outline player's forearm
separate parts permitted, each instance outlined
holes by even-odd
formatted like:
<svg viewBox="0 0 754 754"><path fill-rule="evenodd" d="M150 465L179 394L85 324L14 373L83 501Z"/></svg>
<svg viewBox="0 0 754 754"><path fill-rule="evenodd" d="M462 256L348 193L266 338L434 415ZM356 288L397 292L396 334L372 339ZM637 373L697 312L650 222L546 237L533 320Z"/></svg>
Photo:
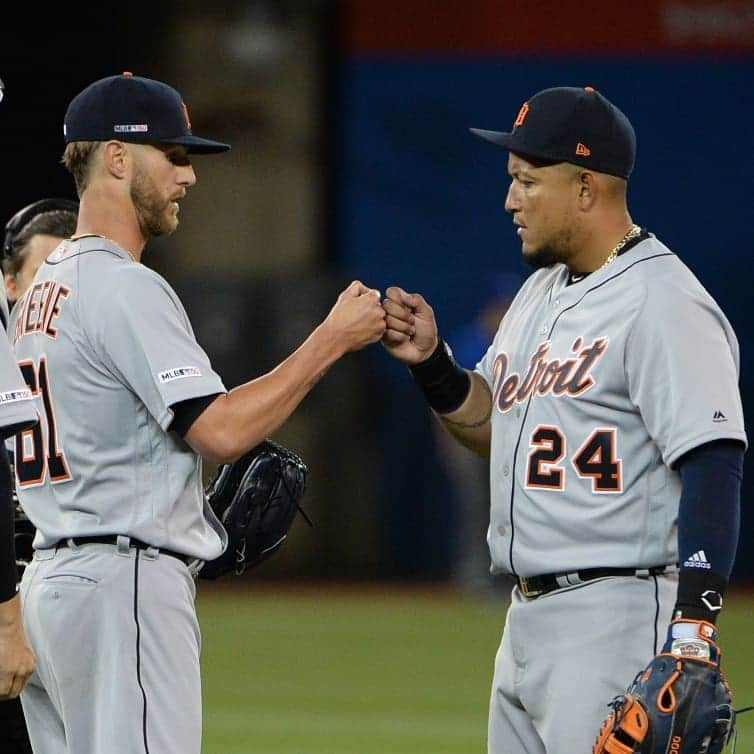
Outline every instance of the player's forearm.
<svg viewBox="0 0 754 754"><path fill-rule="evenodd" d="M470 379L470 388L467 397L457 410L444 414L434 412L442 425L458 442L483 457L489 458L490 453L492 397L488 386L481 376L473 372L468 372Z"/></svg>
<svg viewBox="0 0 754 754"><path fill-rule="evenodd" d="M740 528L740 502L745 450L743 444L735 440L718 440L701 445L685 454L678 462L682 486L678 519L678 542L680 561L678 594L674 612L674 618L687 618L715 623L722 605L722 599L734 564Z"/></svg>
<svg viewBox="0 0 754 754"><path fill-rule="evenodd" d="M481 376L462 367L456 362L450 350L442 340L438 340L437 345L429 357L418 363L408 367L417 385L444 428L460 443L485 458L489 458L491 429L490 423L492 400L489 388Z"/></svg>
<svg viewBox="0 0 754 754"><path fill-rule="evenodd" d="M272 433L287 420L306 395L328 370L344 353L343 347L331 333L326 323L317 327L298 349L271 371L220 396L200 415L186 434L186 440L194 450L210 461L224 463L234 460Z"/></svg>

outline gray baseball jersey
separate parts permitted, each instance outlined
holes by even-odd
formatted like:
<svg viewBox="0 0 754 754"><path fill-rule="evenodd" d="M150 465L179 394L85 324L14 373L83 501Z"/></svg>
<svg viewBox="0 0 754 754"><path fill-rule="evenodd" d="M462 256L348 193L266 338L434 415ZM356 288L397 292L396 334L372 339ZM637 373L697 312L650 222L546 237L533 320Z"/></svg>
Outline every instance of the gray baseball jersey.
<svg viewBox="0 0 754 754"><path fill-rule="evenodd" d="M489 350L476 368L489 385L493 396L491 456L491 514L488 535L493 571L527 576L597 567L648 567L677 562L677 515L681 489L679 473L672 466L686 451L720 437L746 441L738 381L739 357L737 338L723 312L685 264L651 234L607 266L572 285L564 264L540 270L530 276L507 312Z"/></svg>
<svg viewBox="0 0 754 754"><path fill-rule="evenodd" d="M131 259L120 247L101 237L84 237L75 241L64 241L48 258L25 295L14 307L9 328L17 359L42 419L39 427L16 436L16 481L20 502L37 529L34 547L46 548L67 537L123 534L206 561L221 555L226 536L203 497L201 458L179 437L167 430L173 417L171 405L192 398L225 392L225 388L194 336L187 314L173 290L160 275Z"/></svg>
<svg viewBox="0 0 754 754"><path fill-rule="evenodd" d="M5 337L0 337L0 427L10 427L16 425L24 426L37 422L37 414L32 394L19 370L9 339ZM4 326L9 320L9 311L4 285L0 293L0 317Z"/></svg>

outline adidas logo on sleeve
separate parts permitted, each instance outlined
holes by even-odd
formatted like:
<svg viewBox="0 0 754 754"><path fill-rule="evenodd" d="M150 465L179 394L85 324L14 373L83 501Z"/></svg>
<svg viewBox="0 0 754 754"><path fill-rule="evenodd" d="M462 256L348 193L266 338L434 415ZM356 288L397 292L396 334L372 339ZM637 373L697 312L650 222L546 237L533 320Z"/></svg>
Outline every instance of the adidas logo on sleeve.
<svg viewBox="0 0 754 754"><path fill-rule="evenodd" d="M710 563L709 563L703 550L699 550L689 557L683 564L684 567L689 568L693 568L710 569L711 567Z"/></svg>

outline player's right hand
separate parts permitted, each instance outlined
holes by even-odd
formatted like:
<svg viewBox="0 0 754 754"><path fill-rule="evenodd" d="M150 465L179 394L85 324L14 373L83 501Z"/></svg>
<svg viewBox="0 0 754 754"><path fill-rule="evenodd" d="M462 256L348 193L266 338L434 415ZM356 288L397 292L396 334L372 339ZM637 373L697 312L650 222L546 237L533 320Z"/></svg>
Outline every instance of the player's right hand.
<svg viewBox="0 0 754 754"><path fill-rule="evenodd" d="M386 316L381 304L379 291L368 287L358 280L354 280L347 288L342 291L324 322L331 330L344 352L355 351L380 340L385 330L385 322Z"/></svg>
<svg viewBox="0 0 754 754"><path fill-rule="evenodd" d="M433 309L419 293L409 294L400 287L394 286L387 289L383 303L383 307L387 315L385 332L382 338L382 344L392 356L409 365L417 364L427 359L436 348L438 341L438 333Z"/></svg>
<svg viewBox="0 0 754 754"><path fill-rule="evenodd" d="M35 660L22 626L20 614L20 595L16 594L12 599L0 604L0 700L12 699L19 696L34 668Z"/></svg>

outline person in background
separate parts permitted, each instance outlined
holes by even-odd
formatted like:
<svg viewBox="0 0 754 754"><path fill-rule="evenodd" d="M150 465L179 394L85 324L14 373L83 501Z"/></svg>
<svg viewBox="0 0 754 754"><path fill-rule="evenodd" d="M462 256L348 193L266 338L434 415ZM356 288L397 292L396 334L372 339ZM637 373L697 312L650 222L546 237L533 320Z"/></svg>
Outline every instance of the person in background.
<svg viewBox="0 0 754 754"><path fill-rule="evenodd" d="M464 591L482 597L493 597L509 585L502 575L493 576L490 572L490 559L486 536L489 520L490 491L488 462L453 439L436 421L432 425L435 432L439 455L447 470L457 516L456 523L455 560L450 574L454 584ZM473 370L484 355L525 276L514 272L500 272L489 277L480 288L480 303L471 320L449 332L447 341L457 362L465 368Z"/></svg>
<svg viewBox="0 0 754 754"><path fill-rule="evenodd" d="M0 700L15 699L21 692L34 668L35 658L23 629L20 605L20 596L17 592L18 570L16 563L14 536L14 508L12 500L10 459L4 449L4 444L0 443ZM38 416L33 403L33 395L26 385L8 340L4 335L0 334L0 429L0 442L12 436L17 432L32 428L38 424ZM9 315L7 302L4 292L0 296L0 323L6 332ZM4 86L0 79L0 102L3 98Z"/></svg>
<svg viewBox="0 0 754 754"><path fill-rule="evenodd" d="M60 242L74 233L77 219L78 203L64 198L45 198L34 202L18 211L6 224L2 263L7 299L10 306L27 290L41 264Z"/></svg>

